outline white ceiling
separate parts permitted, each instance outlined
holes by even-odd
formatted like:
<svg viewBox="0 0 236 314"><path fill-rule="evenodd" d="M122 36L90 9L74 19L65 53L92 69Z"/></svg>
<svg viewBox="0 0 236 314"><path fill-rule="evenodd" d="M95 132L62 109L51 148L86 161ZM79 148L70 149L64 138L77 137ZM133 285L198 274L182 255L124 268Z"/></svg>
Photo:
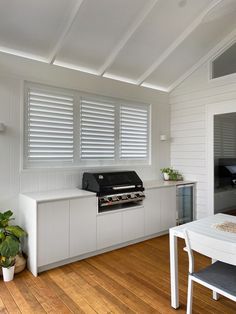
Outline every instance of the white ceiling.
<svg viewBox="0 0 236 314"><path fill-rule="evenodd" d="M19 0L0 0L0 51L30 58L94 74L135 84L167 91L175 87L191 70L196 68L196 64L236 28L236 0Z"/></svg>

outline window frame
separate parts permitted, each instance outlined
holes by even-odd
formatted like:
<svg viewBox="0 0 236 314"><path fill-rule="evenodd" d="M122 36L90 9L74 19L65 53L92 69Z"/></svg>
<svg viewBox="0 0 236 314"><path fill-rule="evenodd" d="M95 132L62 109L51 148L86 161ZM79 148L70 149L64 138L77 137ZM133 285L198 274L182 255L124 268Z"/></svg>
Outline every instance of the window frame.
<svg viewBox="0 0 236 314"><path fill-rule="evenodd" d="M46 85L26 81L24 82L23 119L22 154L23 158L22 163L22 170L24 171L42 169L68 169L83 168L87 167L91 168L98 167L115 167L130 166L131 162L133 166L147 166L151 165L151 134L152 106L151 104L104 96L78 91L76 90ZM43 161L33 162L28 160L28 103L28 92L30 88L40 90L46 92L53 92L64 95L69 95L74 97L73 119L74 131L73 135L74 145L73 149L74 151L74 157L73 162L61 161L55 162ZM81 119L80 114L81 99L85 99L87 98L95 101L113 103L115 106L115 159L106 159L86 160L80 158L80 147L81 143L80 134L80 123ZM148 117L147 126L147 158L143 159L137 158L127 158L129 159L120 158L120 108L122 104L130 106L134 108L147 108Z"/></svg>
<svg viewBox="0 0 236 314"><path fill-rule="evenodd" d="M214 78L213 75L213 65L214 61L230 48L232 46L235 44L236 44L236 40L235 38L229 42L225 45L221 49L217 50L213 57L211 57L208 63L208 82L213 84L216 82L229 82L235 79L236 77L236 73L233 73L217 77Z"/></svg>

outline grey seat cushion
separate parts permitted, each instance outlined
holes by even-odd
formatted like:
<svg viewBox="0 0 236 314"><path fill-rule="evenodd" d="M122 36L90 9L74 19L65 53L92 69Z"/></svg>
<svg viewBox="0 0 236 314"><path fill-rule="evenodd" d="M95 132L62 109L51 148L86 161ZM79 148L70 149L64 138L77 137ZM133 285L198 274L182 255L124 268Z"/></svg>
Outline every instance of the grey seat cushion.
<svg viewBox="0 0 236 314"><path fill-rule="evenodd" d="M220 262L215 262L215 263L197 272L195 272L191 275L193 276L226 292L234 296L236 296L236 266Z"/></svg>

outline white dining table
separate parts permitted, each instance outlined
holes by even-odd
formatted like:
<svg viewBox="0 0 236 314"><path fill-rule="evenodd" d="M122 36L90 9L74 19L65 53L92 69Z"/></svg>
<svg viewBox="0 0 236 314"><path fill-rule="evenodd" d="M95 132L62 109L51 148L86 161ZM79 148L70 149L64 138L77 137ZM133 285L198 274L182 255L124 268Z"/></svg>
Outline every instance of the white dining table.
<svg viewBox="0 0 236 314"><path fill-rule="evenodd" d="M219 230L214 227L215 224L219 224L225 222L236 222L236 216L234 216L223 214L217 214L212 216L211 216L198 220L182 225L176 227L170 228L169 232L170 250L170 265L171 287L171 306L176 309L179 307L179 298L178 275L178 249L177 238L184 238L184 229L190 230L207 236L212 240L212 238L217 239L223 241L221 249L222 255L220 252L220 261L228 263L236 266L236 233L227 232ZM203 254L210 258L214 261L209 249L209 254ZM213 298L216 299L218 298L217 294L213 292Z"/></svg>

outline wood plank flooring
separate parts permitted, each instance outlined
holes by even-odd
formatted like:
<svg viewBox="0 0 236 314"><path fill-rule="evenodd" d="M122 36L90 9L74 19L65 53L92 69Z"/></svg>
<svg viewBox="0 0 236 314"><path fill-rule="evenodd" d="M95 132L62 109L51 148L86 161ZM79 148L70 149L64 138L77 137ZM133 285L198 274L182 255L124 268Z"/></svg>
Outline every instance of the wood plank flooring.
<svg viewBox="0 0 236 314"><path fill-rule="evenodd" d="M187 255L182 249L183 241L179 240L179 251L180 297L181 307L176 311L170 307L169 249L168 235L157 238L81 261L42 273L36 278L26 271L16 275L14 281L7 283L0 281L0 313L119 313L160 313L164 314L175 313L185 313L186 307L187 274L188 264ZM236 303L222 297L217 301L212 300L210 291L201 286L194 284L193 313L236 314ZM196 254L196 269L210 264L210 259Z"/></svg>

